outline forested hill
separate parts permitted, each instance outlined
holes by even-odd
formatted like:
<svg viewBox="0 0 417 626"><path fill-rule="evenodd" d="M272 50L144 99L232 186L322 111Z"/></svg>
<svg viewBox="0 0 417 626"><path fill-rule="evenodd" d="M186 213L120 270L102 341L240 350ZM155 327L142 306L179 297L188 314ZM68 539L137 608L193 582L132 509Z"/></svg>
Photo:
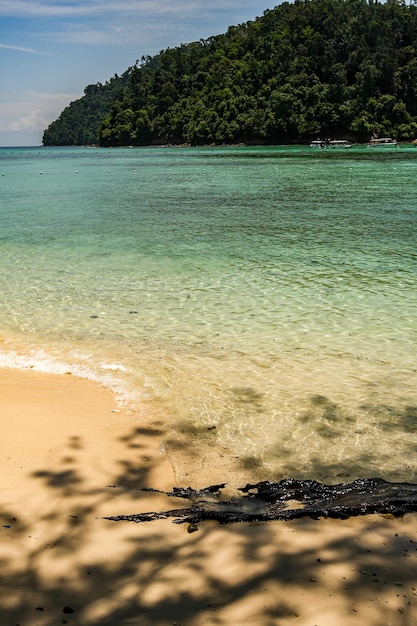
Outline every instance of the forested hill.
<svg viewBox="0 0 417 626"><path fill-rule="evenodd" d="M97 144L99 140L99 130L104 118L109 114L113 102L123 99L126 88L130 81L131 68L121 76L116 75L104 84L99 83L87 86L84 90L85 95L65 108L57 120L51 123L43 134L43 145L86 145Z"/></svg>
<svg viewBox="0 0 417 626"><path fill-rule="evenodd" d="M417 138L417 5L391 0L381 3L362 0L297 0L293 3L283 3L252 22L230 27L227 33L163 51L153 57L144 57L120 77L115 77L105 85L98 84L87 87L83 98L72 103L44 133L43 144L48 145L75 145L97 143L107 146L160 144L257 143L277 144L303 142L319 136L366 141L373 132L405 140Z"/></svg>

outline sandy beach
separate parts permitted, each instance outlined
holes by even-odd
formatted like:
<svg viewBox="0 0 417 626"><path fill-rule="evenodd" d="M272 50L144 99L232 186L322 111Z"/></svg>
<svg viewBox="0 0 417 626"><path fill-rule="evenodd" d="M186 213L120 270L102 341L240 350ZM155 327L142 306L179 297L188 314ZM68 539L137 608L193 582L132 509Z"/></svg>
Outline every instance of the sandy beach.
<svg viewBox="0 0 417 626"><path fill-rule="evenodd" d="M92 382L68 376L5 369L0 372L0 427L2 450L0 459L1 521L0 625L5 626L56 626L60 624L114 626L157 626L248 625L346 626L354 624L372 626L410 626L417 623L417 532L415 514L397 520L385 515L340 521L329 520L221 525L214 523L203 523L196 532L188 533L186 524L176 526L169 519L141 524L105 521L102 517L184 507L184 502L156 493L140 491L144 486L166 491L176 485L179 478L163 450L165 426L158 415L128 413L118 408L111 392ZM225 470L214 452L210 463L198 465L190 458L191 486L196 488L213 484Z"/></svg>

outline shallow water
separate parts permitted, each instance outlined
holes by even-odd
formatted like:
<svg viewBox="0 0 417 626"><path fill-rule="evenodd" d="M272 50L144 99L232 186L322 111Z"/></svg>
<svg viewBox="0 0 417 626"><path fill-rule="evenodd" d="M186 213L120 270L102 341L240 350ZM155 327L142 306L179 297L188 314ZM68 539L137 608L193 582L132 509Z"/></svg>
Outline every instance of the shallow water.
<svg viewBox="0 0 417 626"><path fill-rule="evenodd" d="M147 411L160 415L169 428L164 443L173 460L201 445L215 449L265 477L281 478L289 476L324 479L332 482L370 475L392 480L417 480L417 390L415 385L417 330L417 149L402 147L394 152L374 153L361 146L348 151L316 151L300 147L237 148L67 149L0 149L1 350L0 364L82 375L99 381L116 391L120 403L131 407L137 423Z"/></svg>

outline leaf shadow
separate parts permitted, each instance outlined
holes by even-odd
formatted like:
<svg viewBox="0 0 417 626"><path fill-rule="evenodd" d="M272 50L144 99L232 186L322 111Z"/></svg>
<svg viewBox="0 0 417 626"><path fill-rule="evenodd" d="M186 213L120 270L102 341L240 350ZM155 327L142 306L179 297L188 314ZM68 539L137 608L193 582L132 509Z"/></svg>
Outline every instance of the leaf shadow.
<svg viewBox="0 0 417 626"><path fill-rule="evenodd" d="M56 626L60 624L114 626L164 626L171 624L226 626L231 624L273 626L299 623L298 619L318 619L323 608L317 599L325 597L337 618L332 622L347 626L355 608L360 612L371 597L374 604L369 626L385 623L412 624L417 616L413 592L417 585L415 561L417 546L415 534L402 521L374 516L364 524L327 520L220 525L211 521L202 524L197 532L189 533L186 527L163 520L148 524L112 523L101 518L104 509L114 514L154 509L164 505L163 495L141 490L154 487L153 474L161 458L149 455L149 444L160 438L163 428L132 428L120 441L125 453L115 460L110 482L91 484L84 473L82 454L84 447L82 439L66 442L58 466L41 468L30 477L34 491L42 498L46 495L53 506L31 510L28 517L24 501L0 507L1 529L4 549L0 557L0 623L9 626Z"/></svg>

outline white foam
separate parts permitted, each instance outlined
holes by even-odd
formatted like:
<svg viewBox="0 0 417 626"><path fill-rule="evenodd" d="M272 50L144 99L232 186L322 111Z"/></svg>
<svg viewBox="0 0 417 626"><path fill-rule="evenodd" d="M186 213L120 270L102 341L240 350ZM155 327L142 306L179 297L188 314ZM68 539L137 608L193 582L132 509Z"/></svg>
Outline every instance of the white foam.
<svg viewBox="0 0 417 626"><path fill-rule="evenodd" d="M109 363L111 364L102 363L101 366L104 370L118 371L122 372L126 372L126 368L122 365L121 364Z"/></svg>
<svg viewBox="0 0 417 626"><path fill-rule="evenodd" d="M66 375L70 374L80 378L99 383L114 393L119 406L131 406L140 400L140 390L133 390L128 380L119 377L113 373L128 373L124 365L112 363L96 365L89 363L82 363L81 360L88 361L88 356L74 355L75 361L71 362L57 358L40 349L32 349L25 353L14 350L0 350L0 367L23 370L30 370L49 374Z"/></svg>

